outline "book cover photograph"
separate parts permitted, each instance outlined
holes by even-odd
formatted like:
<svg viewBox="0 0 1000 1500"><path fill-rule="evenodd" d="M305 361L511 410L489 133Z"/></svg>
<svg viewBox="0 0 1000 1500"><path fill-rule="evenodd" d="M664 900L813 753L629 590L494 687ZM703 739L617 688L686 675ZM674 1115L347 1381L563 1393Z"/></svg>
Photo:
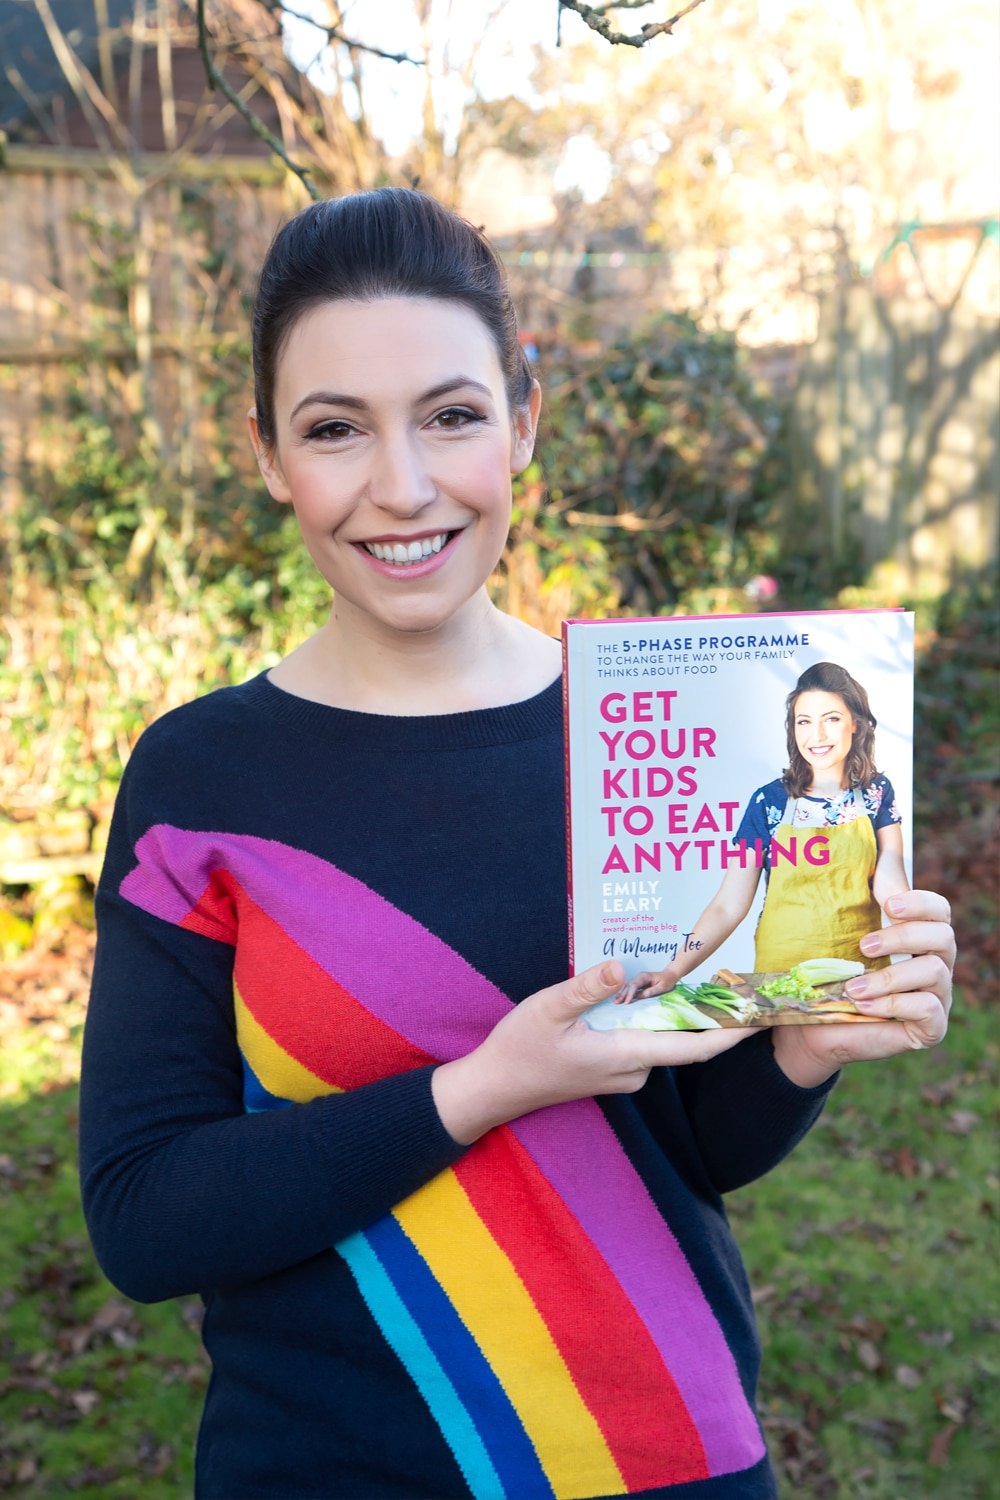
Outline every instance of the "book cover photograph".
<svg viewBox="0 0 1000 1500"><path fill-rule="evenodd" d="M571 961L573 973L611 957L621 962L627 980L622 994L588 1011L589 1025L670 1030L866 1021L844 991L848 980L888 960L866 960L859 939L884 925L883 904L912 881L913 615L900 610L842 611L565 621L563 628Z"/></svg>

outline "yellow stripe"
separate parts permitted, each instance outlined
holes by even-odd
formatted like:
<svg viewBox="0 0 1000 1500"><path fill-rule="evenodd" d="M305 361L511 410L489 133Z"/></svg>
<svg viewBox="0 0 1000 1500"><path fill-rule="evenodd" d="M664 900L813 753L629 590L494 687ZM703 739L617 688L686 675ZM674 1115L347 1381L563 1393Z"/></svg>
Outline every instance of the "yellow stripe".
<svg viewBox="0 0 1000 1500"><path fill-rule="evenodd" d="M234 999L238 1044L249 1065L264 1088L280 1098L301 1102L342 1090L318 1077L292 1057L269 1035L251 1013L239 992L234 985Z"/></svg>
<svg viewBox="0 0 1000 1500"><path fill-rule="evenodd" d="M600 1429L583 1401L548 1330L518 1274L478 1216L452 1170L448 1169L401 1203L393 1211L474 1338L519 1415L548 1478L560 1500L604 1494L622 1494L627 1488Z"/></svg>

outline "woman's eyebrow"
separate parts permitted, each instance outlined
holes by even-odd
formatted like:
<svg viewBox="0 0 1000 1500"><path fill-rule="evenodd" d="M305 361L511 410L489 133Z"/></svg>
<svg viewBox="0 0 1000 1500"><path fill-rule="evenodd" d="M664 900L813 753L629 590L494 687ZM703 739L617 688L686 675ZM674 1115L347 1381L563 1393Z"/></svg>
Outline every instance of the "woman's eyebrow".
<svg viewBox="0 0 1000 1500"><path fill-rule="evenodd" d="M362 412L369 410L369 403L361 398L343 393L325 390L316 390L308 394L297 403L290 414L292 419L304 408L313 404L344 407L350 410ZM488 386L474 379L460 375L439 383L422 393L418 400L419 404L439 399L458 390L474 390L492 400L492 393Z"/></svg>
<svg viewBox="0 0 1000 1500"><path fill-rule="evenodd" d="M463 376L458 376L439 384L427 390L420 399L425 402L441 398L459 389L468 389L475 390L484 396L492 399L492 393L488 387L475 379Z"/></svg>
<svg viewBox="0 0 1000 1500"><path fill-rule="evenodd" d="M318 390L309 393L296 404L290 415L292 419L304 408L313 404L345 407L352 410L363 411L368 410L368 403L359 398L340 393L322 390Z"/></svg>

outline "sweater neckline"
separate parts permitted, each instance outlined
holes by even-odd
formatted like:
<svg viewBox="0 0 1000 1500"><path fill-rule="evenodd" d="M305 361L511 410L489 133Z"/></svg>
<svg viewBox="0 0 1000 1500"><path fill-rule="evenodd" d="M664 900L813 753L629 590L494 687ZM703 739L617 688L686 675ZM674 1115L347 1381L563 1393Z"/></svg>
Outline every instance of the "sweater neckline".
<svg viewBox="0 0 1000 1500"><path fill-rule="evenodd" d="M264 670L237 690L248 704L288 728L301 733L318 734L326 740L373 750L452 748L457 749L507 744L540 738L562 728L562 680L560 676L539 693L527 699L507 705L439 715L400 716L376 714L325 705L297 696L274 684Z"/></svg>

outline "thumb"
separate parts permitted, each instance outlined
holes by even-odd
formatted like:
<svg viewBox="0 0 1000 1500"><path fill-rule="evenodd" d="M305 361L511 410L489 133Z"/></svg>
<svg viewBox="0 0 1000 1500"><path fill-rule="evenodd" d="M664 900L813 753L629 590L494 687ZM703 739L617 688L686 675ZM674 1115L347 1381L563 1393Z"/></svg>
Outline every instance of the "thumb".
<svg viewBox="0 0 1000 1500"><path fill-rule="evenodd" d="M620 989L624 981L624 971L622 965L615 961L604 961L542 992L546 1011L553 1021L572 1021L596 1003L609 998Z"/></svg>

